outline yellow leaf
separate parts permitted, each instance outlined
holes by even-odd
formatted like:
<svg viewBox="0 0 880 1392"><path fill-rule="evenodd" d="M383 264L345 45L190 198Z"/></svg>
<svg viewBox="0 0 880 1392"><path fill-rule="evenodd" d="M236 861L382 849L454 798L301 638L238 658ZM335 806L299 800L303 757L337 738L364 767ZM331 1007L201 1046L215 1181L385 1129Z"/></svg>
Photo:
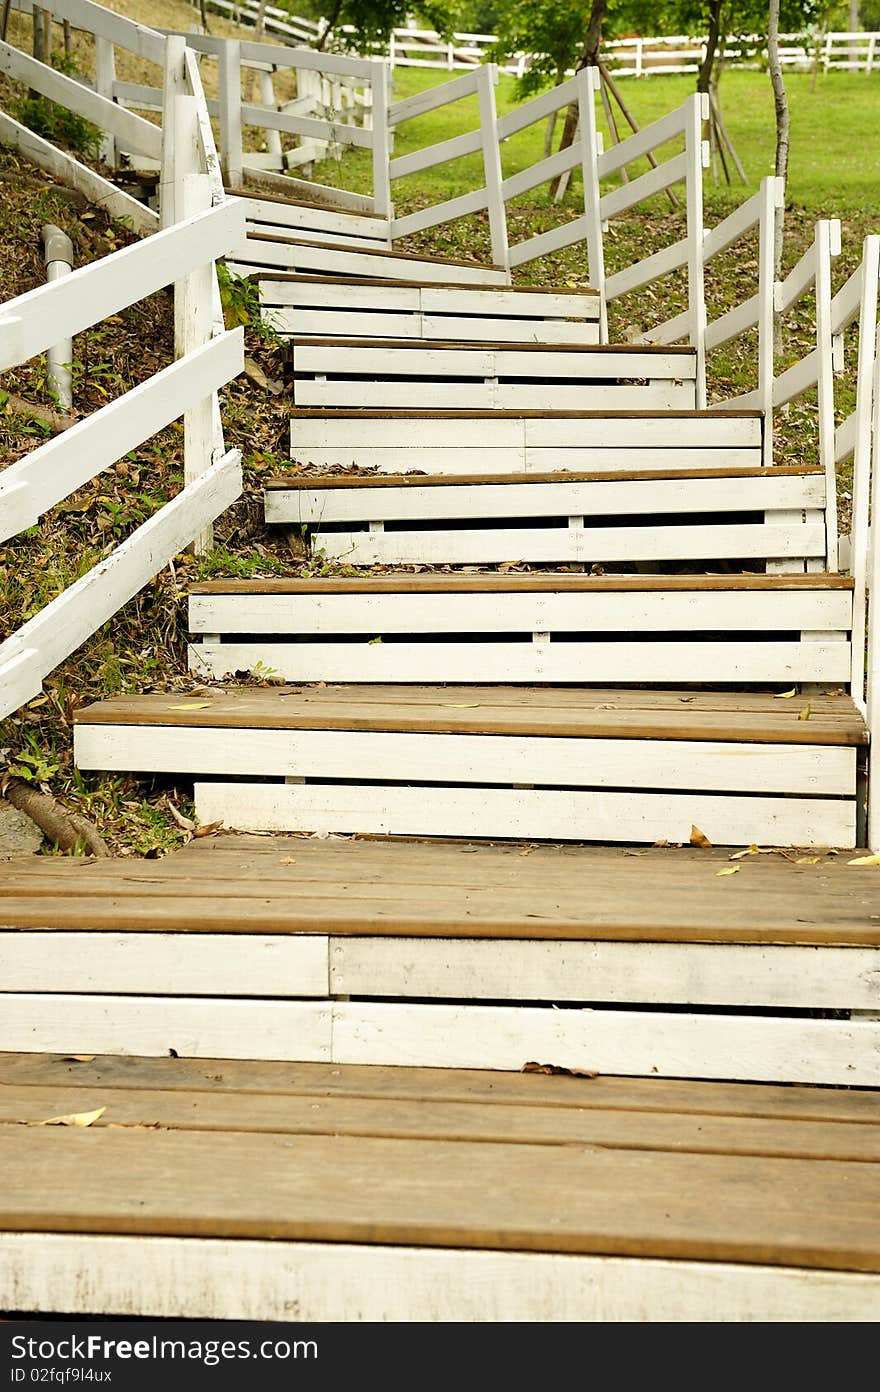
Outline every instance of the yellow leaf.
<svg viewBox="0 0 880 1392"><path fill-rule="evenodd" d="M96 1056L91 1054L74 1054L65 1057L63 1061L88 1062L94 1061Z"/></svg>
<svg viewBox="0 0 880 1392"><path fill-rule="evenodd" d="M820 855L815 857L806 857L798 858L795 863L799 865L815 865L819 863L821 859Z"/></svg>
<svg viewBox="0 0 880 1392"><path fill-rule="evenodd" d="M208 708L212 705L212 701L200 701L196 702L189 702L185 704L170 705L166 709L172 711L182 711L186 712L196 710Z"/></svg>
<svg viewBox="0 0 880 1392"><path fill-rule="evenodd" d="M794 697L797 693L796 687L789 690L781 693L775 693L775 699L788 699Z"/></svg>
<svg viewBox="0 0 880 1392"><path fill-rule="evenodd" d="M716 872L716 877L730 876L738 873L741 867L737 865L738 866L728 866L723 868Z"/></svg>
<svg viewBox="0 0 880 1392"><path fill-rule="evenodd" d="M847 862L850 865L859 865L880 866L880 854L868 854L870 855L857 857Z"/></svg>
<svg viewBox="0 0 880 1392"><path fill-rule="evenodd" d="M690 836L690 842L691 846L702 848L711 848L712 843L700 829L696 826L692 825Z"/></svg>
<svg viewBox="0 0 880 1392"><path fill-rule="evenodd" d="M799 713L798 718L799 721L806 721L810 719L811 713L811 707L808 703Z"/></svg>
<svg viewBox="0 0 880 1392"><path fill-rule="evenodd" d="M280 859L279 863L285 865L296 864L296 858L288 856Z"/></svg>
<svg viewBox="0 0 880 1392"><path fill-rule="evenodd" d="M472 709L479 708L479 703L443 703L445 708L458 709Z"/></svg>
<svg viewBox="0 0 880 1392"><path fill-rule="evenodd" d="M731 861L737 861L749 856L760 854L758 846L753 844L746 849L736 853L727 858Z"/></svg>
<svg viewBox="0 0 880 1392"><path fill-rule="evenodd" d="M80 1128L89 1127L106 1112L107 1107L103 1106L92 1111L63 1115L32 1123L38 1126L66 1126Z"/></svg>

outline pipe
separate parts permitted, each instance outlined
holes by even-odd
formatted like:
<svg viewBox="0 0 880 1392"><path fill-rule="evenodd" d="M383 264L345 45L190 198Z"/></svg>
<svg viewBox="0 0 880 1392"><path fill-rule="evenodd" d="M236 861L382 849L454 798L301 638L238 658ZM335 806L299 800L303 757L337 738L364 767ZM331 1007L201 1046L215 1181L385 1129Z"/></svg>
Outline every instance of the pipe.
<svg viewBox="0 0 880 1392"><path fill-rule="evenodd" d="M57 400L59 408L68 413L72 405L72 376L71 367L73 354L72 339L64 339L48 350L48 383ZM52 282L69 274L73 264L73 246L71 240L63 230L53 224L46 224L42 229L47 282Z"/></svg>

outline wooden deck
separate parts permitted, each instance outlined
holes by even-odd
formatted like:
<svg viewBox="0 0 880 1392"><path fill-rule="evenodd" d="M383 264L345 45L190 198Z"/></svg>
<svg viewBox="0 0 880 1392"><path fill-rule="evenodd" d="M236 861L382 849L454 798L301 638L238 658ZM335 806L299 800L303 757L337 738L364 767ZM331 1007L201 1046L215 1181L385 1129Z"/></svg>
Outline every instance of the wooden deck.
<svg viewBox="0 0 880 1392"><path fill-rule="evenodd" d="M416 1069L105 1058L84 1061L8 1053L0 1057L0 1160L6 1180L0 1204L0 1300L7 1308L256 1318L351 1319L873 1319L880 1313L880 1218L877 1204L880 1096L860 1091ZM104 1108L89 1128L38 1125L52 1118Z"/></svg>

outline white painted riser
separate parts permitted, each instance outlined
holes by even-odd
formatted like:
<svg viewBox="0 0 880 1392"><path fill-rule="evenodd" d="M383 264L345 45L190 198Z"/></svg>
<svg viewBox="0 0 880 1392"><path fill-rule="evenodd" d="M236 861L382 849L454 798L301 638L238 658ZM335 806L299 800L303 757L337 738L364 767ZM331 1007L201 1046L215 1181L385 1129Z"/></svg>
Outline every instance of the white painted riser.
<svg viewBox="0 0 880 1392"><path fill-rule="evenodd" d="M474 1005L296 1002L20 993L0 996L0 1050L166 1057L172 1049L181 1057L230 1058L510 1070L519 1072L529 1060L550 1060L558 1066L619 1075L880 1086L880 1022L678 1012Z"/></svg>
<svg viewBox="0 0 880 1392"><path fill-rule="evenodd" d="M880 1009L880 948L597 941L338 936L315 933L268 934L137 931L116 932L0 930L0 970L6 991L115 995L175 995L238 998L245 980L250 995L268 998L381 997L532 1001L558 1001L874 1011Z"/></svg>
<svg viewBox="0 0 880 1392"><path fill-rule="evenodd" d="M855 789L856 749L823 746L648 740L322 730L220 729L164 726L102 726L85 724L75 728L75 754L78 767L223 776L286 777L493 784L530 783L548 787L665 788L853 797ZM438 795L434 789L423 796L428 802Z"/></svg>
<svg viewBox="0 0 880 1392"><path fill-rule="evenodd" d="M195 784L196 811L202 823L222 822L226 830L348 833L391 835L651 843L663 839L686 844L695 823L715 845L854 846L856 817L854 800L720 795L538 789L364 786L215 783Z"/></svg>
<svg viewBox="0 0 880 1392"><path fill-rule="evenodd" d="M852 622L852 596L845 590L692 591L541 591L444 593L440 592L328 594L194 593L189 597L189 627L192 634L239 633L292 636L362 633L372 638L378 634L626 632L631 634L723 630L732 634L768 631L848 631Z"/></svg>
<svg viewBox="0 0 880 1392"><path fill-rule="evenodd" d="M317 447L369 447L417 450L470 448L478 451L570 449L601 451L621 448L643 451L647 458L659 450L690 451L742 450L754 451L745 462L760 466L762 435L760 420L753 417L684 416L612 417L554 417L550 416L490 418L422 417L371 417L367 420L342 413L338 416L291 418L292 439Z"/></svg>
<svg viewBox="0 0 880 1392"><path fill-rule="evenodd" d="M351 212L338 212L322 207L290 203L248 196L243 201L248 228L261 232L267 229L262 224L298 230L312 229L313 240L329 234L367 238L377 244L388 241L390 228L388 218L361 216Z"/></svg>
<svg viewBox="0 0 880 1392"><path fill-rule="evenodd" d="M310 246L304 243L288 245L247 239L244 245L227 258L227 265L235 274L246 275L271 269L308 274L332 274L355 277L371 277L404 281L505 286L509 278L504 271L487 267L463 265L372 254L365 249L355 250L332 246Z"/></svg>
<svg viewBox="0 0 880 1392"><path fill-rule="evenodd" d="M527 289L466 287L450 285L380 284L346 281L314 283L305 278L284 281L264 278L259 287L261 306L268 312L305 309L323 312L343 310L357 310L366 313L417 315L427 319L459 316L496 325L508 319L530 319L556 325L567 323L574 328L597 324L599 317L599 297L561 292L531 292Z"/></svg>
<svg viewBox="0 0 880 1392"><path fill-rule="evenodd" d="M19 1305L37 1313L110 1314L138 1317L288 1322L293 1309L299 1322L628 1322L874 1322L880 1300L880 1277L855 1273L737 1264L357 1244L0 1232L0 1298L7 1309Z"/></svg>
<svg viewBox="0 0 880 1392"><path fill-rule="evenodd" d="M550 471L602 472L660 470L674 468L707 470L728 467L761 467L760 450L751 447L689 448L602 447L598 445L539 448L521 446L497 447L494 439L487 439L484 445L477 443L419 448L415 443L416 427L412 426L410 444L375 446L371 443L380 432L373 429L382 423L371 420L361 425L361 442L332 445L308 443L315 433L311 428L321 422L295 418L291 424L291 458L325 469L354 464L384 473L471 474L543 473ZM461 421L461 437L468 435L468 423Z"/></svg>
<svg viewBox="0 0 880 1392"><path fill-rule="evenodd" d="M655 383L647 385L632 383L603 382L595 384L558 382L518 383L507 382L433 381L326 380L298 378L294 386L295 403L300 407L323 407L502 410L525 409L586 410L667 410L692 408L694 404L693 384ZM385 370L394 371L393 362Z"/></svg>
<svg viewBox="0 0 880 1392"><path fill-rule="evenodd" d="M534 529L499 526L445 531L315 532L312 537L313 551L352 565L399 564L495 564L525 561L547 564L576 561L595 563L627 563L631 561L741 559L824 558L826 537L824 522L791 523L694 525L642 527L549 527Z"/></svg>
<svg viewBox="0 0 880 1392"><path fill-rule="evenodd" d="M466 317L450 315L392 314L357 310L324 312L319 308L263 308L262 319L281 337L329 336L334 334L355 338L424 339L484 342L488 340L518 343L588 345L599 343L598 324L544 322L532 319Z"/></svg>

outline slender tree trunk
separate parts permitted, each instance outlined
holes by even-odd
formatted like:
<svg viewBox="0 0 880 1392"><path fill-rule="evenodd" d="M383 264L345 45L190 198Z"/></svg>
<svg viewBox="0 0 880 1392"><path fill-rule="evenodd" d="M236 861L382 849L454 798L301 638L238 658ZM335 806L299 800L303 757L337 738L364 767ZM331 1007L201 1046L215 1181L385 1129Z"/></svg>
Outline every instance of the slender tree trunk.
<svg viewBox="0 0 880 1392"><path fill-rule="evenodd" d="M776 130L775 174L787 181L790 120L788 103L779 56L779 0L769 0L768 31L768 64L774 97ZM784 206L776 208L774 244L774 279L780 279L783 248ZM781 324L777 318L774 333L776 351L781 347Z"/></svg>
<svg viewBox="0 0 880 1392"><path fill-rule="evenodd" d="M851 34L859 30L859 0L849 0L849 26ZM857 45L853 43L850 48L849 55L849 59L852 69L857 71L859 54Z"/></svg>
<svg viewBox="0 0 880 1392"><path fill-rule="evenodd" d="M602 35L602 31L608 0L592 0L589 18L583 47L575 65L576 72L588 66L597 66ZM567 111L559 147L560 151L570 147L575 137L578 120L577 104L572 104ZM560 183L558 179L552 190L554 198Z"/></svg>
<svg viewBox="0 0 880 1392"><path fill-rule="evenodd" d="M325 26L323 31L318 38L314 46L318 50L323 50L330 37L339 17L342 7L343 0L335 0L331 10L325 21Z"/></svg>
<svg viewBox="0 0 880 1392"><path fill-rule="evenodd" d="M705 53L699 69L697 81L697 92L709 93L711 89L713 71L719 42L721 26L721 15L723 0L710 0L709 11L709 22Z"/></svg>

